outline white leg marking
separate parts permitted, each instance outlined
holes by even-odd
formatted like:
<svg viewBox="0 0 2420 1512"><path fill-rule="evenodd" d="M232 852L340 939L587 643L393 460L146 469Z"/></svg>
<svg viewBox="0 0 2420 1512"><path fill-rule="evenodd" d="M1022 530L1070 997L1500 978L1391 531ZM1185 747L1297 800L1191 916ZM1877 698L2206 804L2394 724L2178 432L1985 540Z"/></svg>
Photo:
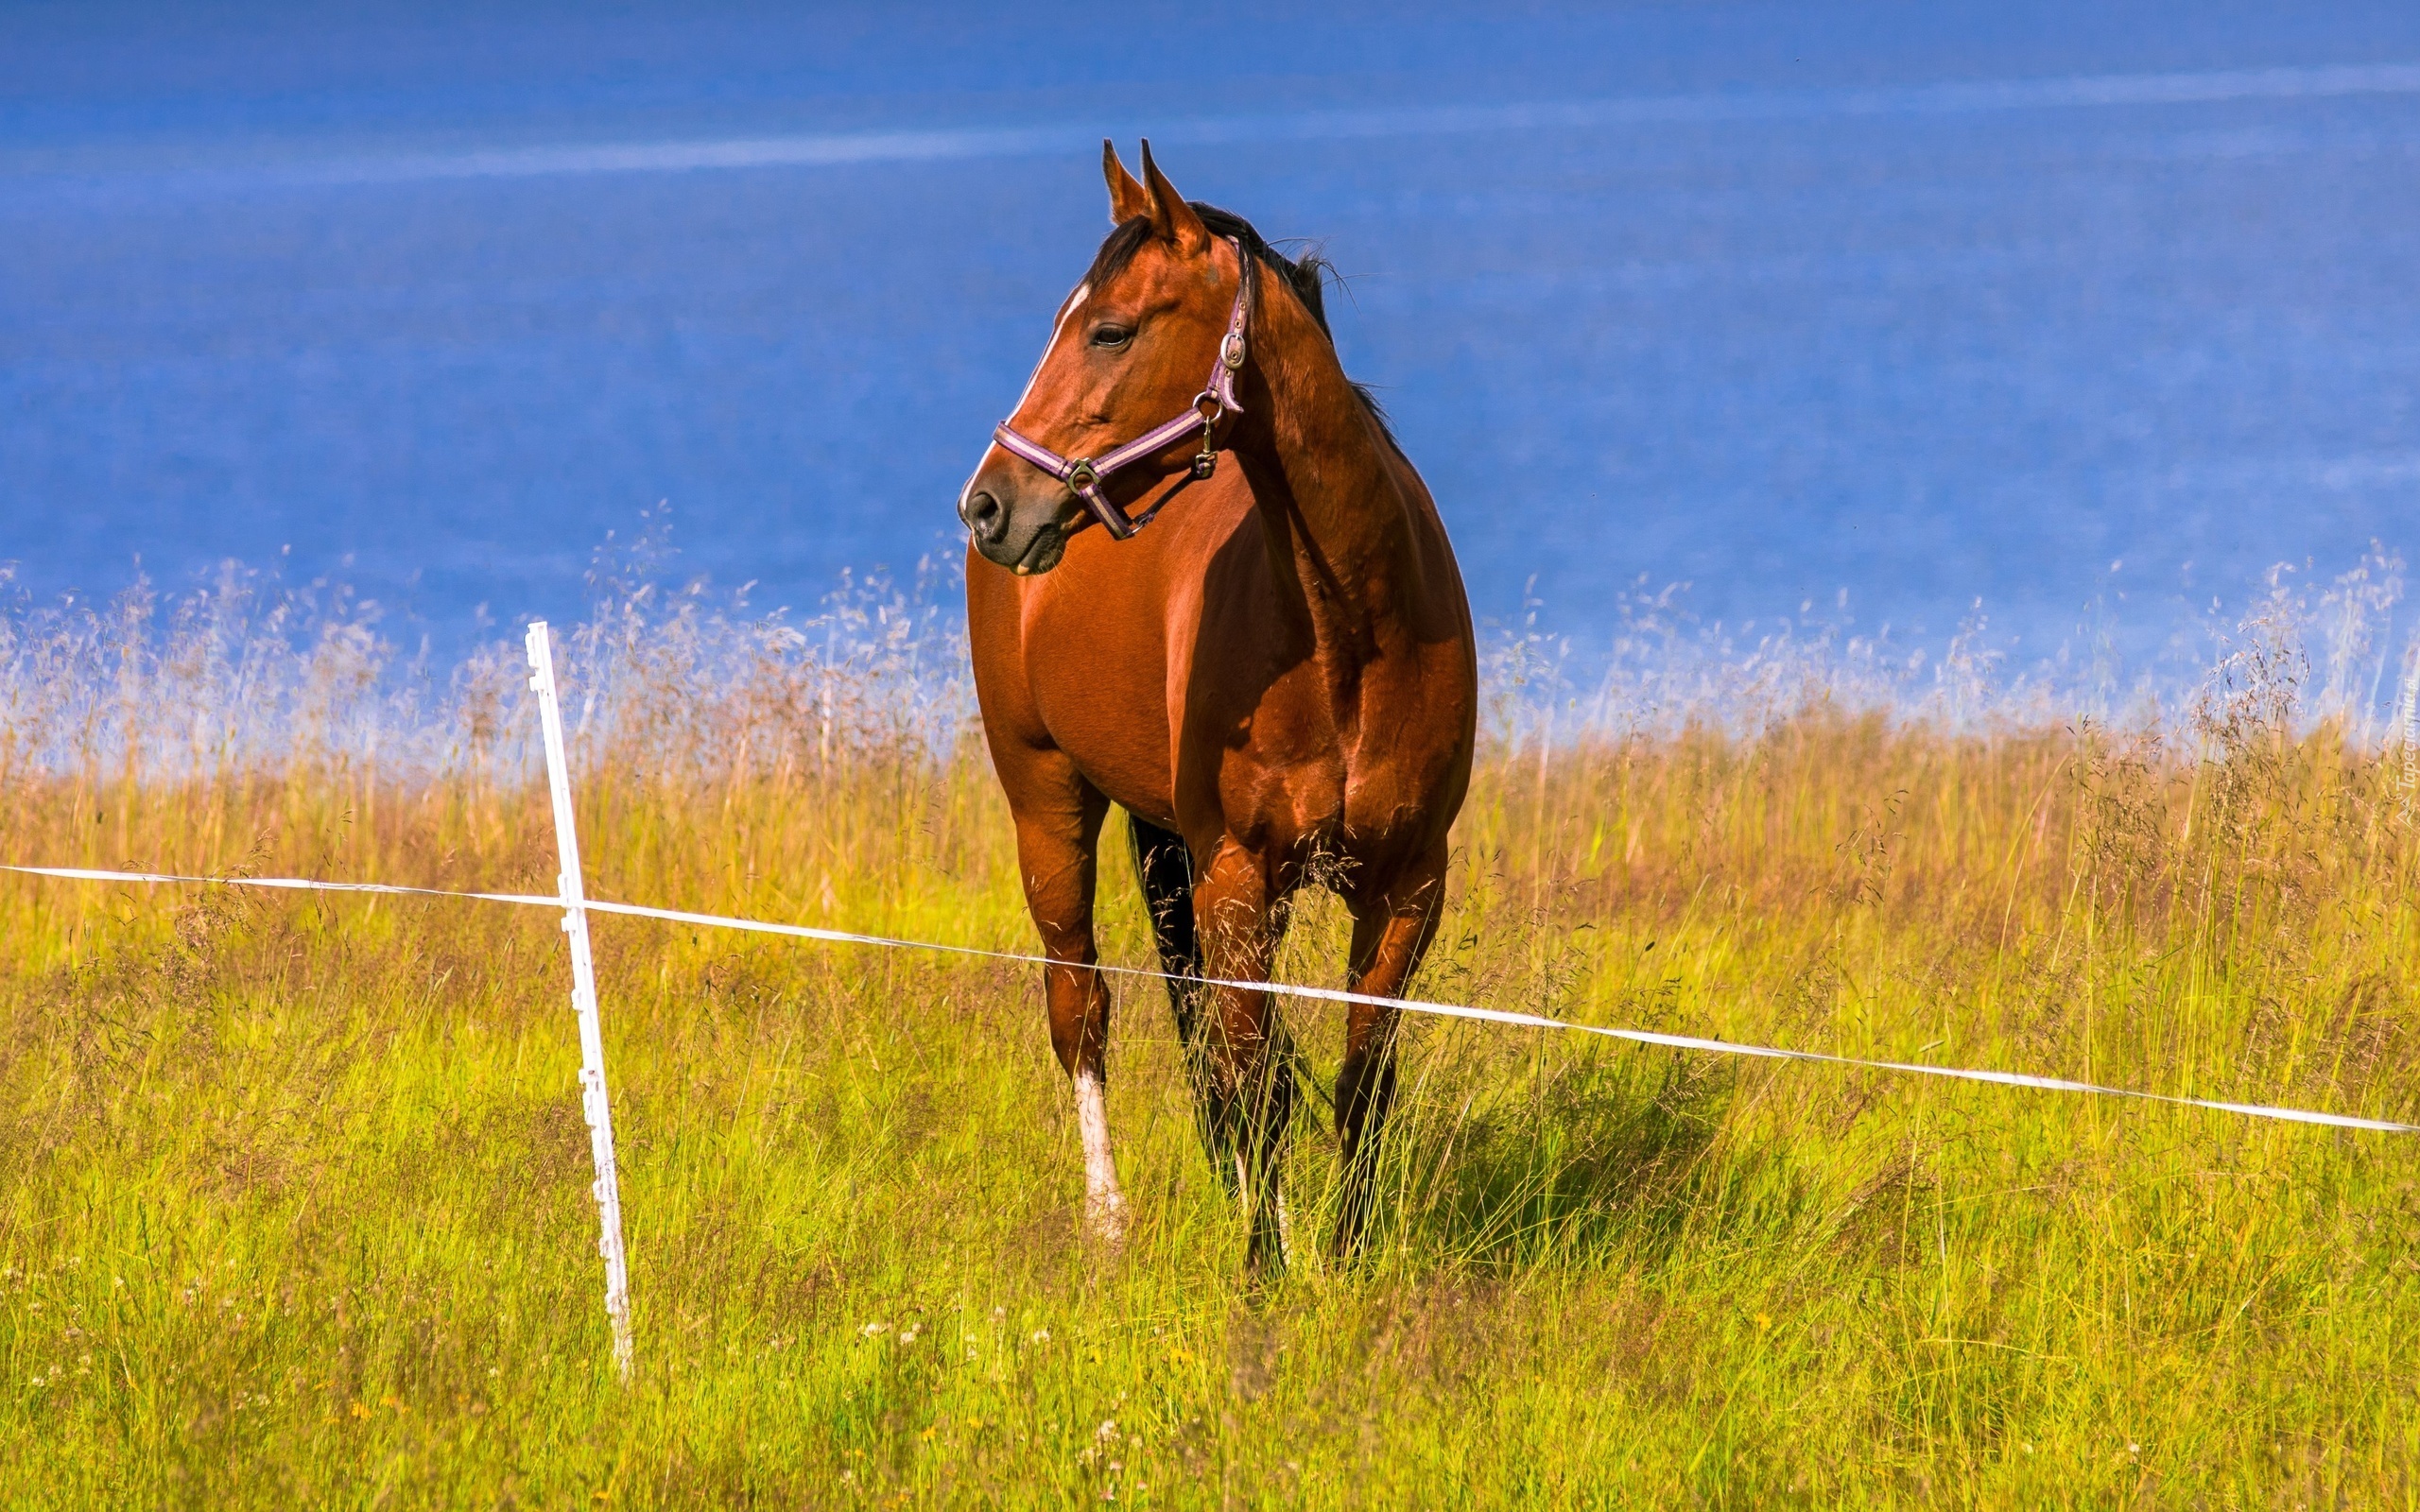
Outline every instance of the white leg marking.
<svg viewBox="0 0 2420 1512"><path fill-rule="evenodd" d="M1122 1239L1125 1226L1125 1203L1119 1189L1111 1148L1105 1105L1105 1088L1097 1074L1083 1069L1074 1076L1074 1089L1085 1160L1087 1191L1086 1218L1088 1225L1104 1239L1115 1242Z"/></svg>

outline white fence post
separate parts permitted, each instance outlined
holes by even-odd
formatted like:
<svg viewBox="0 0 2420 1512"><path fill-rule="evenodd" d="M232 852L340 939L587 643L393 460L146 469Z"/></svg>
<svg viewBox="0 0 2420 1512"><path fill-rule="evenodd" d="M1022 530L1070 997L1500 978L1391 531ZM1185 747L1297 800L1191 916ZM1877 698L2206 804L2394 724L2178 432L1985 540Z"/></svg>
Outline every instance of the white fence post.
<svg viewBox="0 0 2420 1512"><path fill-rule="evenodd" d="M538 696L560 861L559 892L565 912L562 926L568 939L573 971L573 997L582 1053L581 1088L596 1177L593 1189L600 1216L600 1250L606 1268L606 1308L611 1321L616 1374L627 1381L632 1366L632 1345L615 1153L598 1009L562 724L547 626L542 621L529 624L526 644L533 674L529 684Z"/></svg>

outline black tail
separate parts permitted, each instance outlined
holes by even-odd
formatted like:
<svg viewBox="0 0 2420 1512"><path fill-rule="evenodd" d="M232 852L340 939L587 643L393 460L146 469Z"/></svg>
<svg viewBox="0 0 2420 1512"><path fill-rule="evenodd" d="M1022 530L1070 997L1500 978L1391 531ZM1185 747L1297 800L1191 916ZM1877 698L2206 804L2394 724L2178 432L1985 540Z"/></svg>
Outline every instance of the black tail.
<svg viewBox="0 0 2420 1512"><path fill-rule="evenodd" d="M1130 814L1132 847L1139 880L1152 926L1161 970L1174 979L1167 983L1182 1040L1190 1048L1194 1040L1200 992L1188 984L1200 976L1201 964L1192 902L1192 871L1189 851L1181 836Z"/></svg>
<svg viewBox="0 0 2420 1512"><path fill-rule="evenodd" d="M1232 1196L1237 1180L1232 1158L1235 1108L1219 1091L1209 1063L1209 1045L1201 1018L1206 995L1200 984L1202 966L1192 899L1193 882L1190 852L1180 835L1130 814L1131 833L1138 877L1151 923L1161 971L1165 973L1184 1065L1192 1091L1198 1132L1210 1165Z"/></svg>
<svg viewBox="0 0 2420 1512"><path fill-rule="evenodd" d="M1205 1152L1223 1181L1233 1188L1235 1174L1230 1156L1237 1110L1219 1092L1209 1070L1206 1028L1201 1018L1207 995L1200 985L1202 964L1192 901L1193 882L1190 852L1180 835L1129 814L1137 874L1152 924L1160 968L1170 979L1167 984L1184 1060L1194 1090L1198 1124ZM1281 1018L1274 1024L1278 1041L1272 1065L1283 1081L1277 1100L1281 1123L1299 1103L1292 1095L1292 1083L1298 1079L1331 1108L1332 1100L1318 1084Z"/></svg>

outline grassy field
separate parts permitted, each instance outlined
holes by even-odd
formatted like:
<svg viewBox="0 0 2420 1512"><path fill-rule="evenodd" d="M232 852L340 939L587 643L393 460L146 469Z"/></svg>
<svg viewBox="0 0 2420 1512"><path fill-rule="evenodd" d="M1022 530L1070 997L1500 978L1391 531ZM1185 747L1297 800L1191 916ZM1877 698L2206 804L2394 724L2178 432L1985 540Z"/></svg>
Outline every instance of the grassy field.
<svg viewBox="0 0 2420 1512"><path fill-rule="evenodd" d="M2420 1142L2140 1105L1646 1050L1582 1037L1416 1021L1372 1256L1348 1272L1308 1255L1264 1295L1240 1284L1240 1228L1195 1144L1164 998L1120 983L1110 1106L1136 1228L1122 1252L1080 1238L1078 1136L1028 969L596 921L639 1332L635 1380L611 1377L562 939L550 914L462 903L107 886L0 878L0 1501L11 1505L1589 1505L2407 1506L2420 1501ZM2068 728L1972 737L1811 711L1750 738L1698 733L1493 751L1460 828L1450 918L1421 993L1600 1022L2418 1119L2413 817L2400 757L2351 754L2327 728L2291 737L2254 701L2211 714L2190 747ZM583 777L581 818L595 896L1025 950L1006 816L981 758L802 745L796 762L600 757ZM384 783L324 753L216 781L27 772L0 778L0 858L547 890L553 860L542 789L476 774ZM1335 1149L1314 1098L1292 1146L1297 1232L1331 1202ZM1341 913L1323 897L1299 916L1283 965L1295 981L1340 982ZM1146 963L1138 900L1114 839L1108 953ZM1289 1010L1322 1078L1338 1048L1333 1010Z"/></svg>

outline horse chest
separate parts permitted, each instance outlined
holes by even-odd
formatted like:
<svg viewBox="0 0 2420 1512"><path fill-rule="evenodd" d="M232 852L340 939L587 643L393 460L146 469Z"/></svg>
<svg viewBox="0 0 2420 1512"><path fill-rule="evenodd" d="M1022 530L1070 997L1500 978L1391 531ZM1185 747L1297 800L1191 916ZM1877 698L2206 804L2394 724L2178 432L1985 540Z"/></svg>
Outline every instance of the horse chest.
<svg viewBox="0 0 2420 1512"><path fill-rule="evenodd" d="M1322 690L1288 688L1283 679L1236 730L1219 761L1219 803L1225 831L1253 849L1285 850L1307 849L1350 854L1391 848L1403 830L1424 828L1436 798L1424 741L1391 723L1381 731L1367 728L1361 709L1317 696Z"/></svg>
<svg viewBox="0 0 2420 1512"><path fill-rule="evenodd" d="M1346 780L1342 765L1331 756L1307 756L1291 761L1255 760L1248 749L1224 763L1219 788L1222 828L1252 849L1286 850L1327 844L1339 833L1344 821Z"/></svg>

